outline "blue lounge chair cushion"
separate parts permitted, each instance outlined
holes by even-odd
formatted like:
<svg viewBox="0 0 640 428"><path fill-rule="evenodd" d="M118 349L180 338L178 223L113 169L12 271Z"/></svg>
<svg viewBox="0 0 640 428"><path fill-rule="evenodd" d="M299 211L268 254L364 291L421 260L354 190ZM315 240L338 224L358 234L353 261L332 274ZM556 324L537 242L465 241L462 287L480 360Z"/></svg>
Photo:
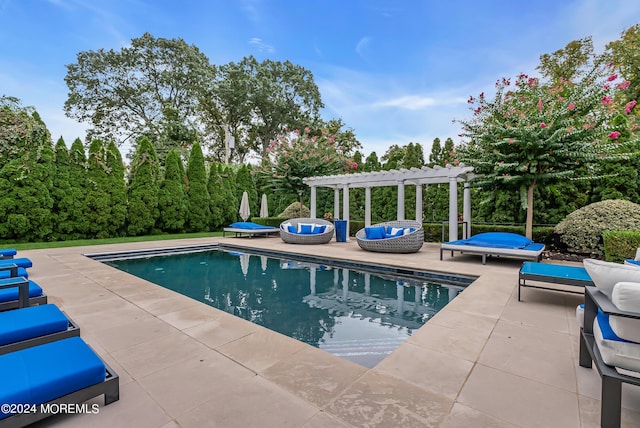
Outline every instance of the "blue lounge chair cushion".
<svg viewBox="0 0 640 428"><path fill-rule="evenodd" d="M69 321L59 308L52 304L47 304L3 312L0 312L0 346L67 330L69 326Z"/></svg>
<svg viewBox="0 0 640 428"><path fill-rule="evenodd" d="M9 287L11 288L0 289L0 302L5 302L9 301L18 300L19 295L19 291L18 287ZM36 283L30 280L29 281L29 298L43 296L43 291L41 287ZM2 284L2 280L0 280L0 284Z"/></svg>
<svg viewBox="0 0 640 428"><path fill-rule="evenodd" d="M262 225L256 223L250 222L236 222L232 224L228 227L250 230L263 229L271 229L274 227Z"/></svg>
<svg viewBox="0 0 640 428"><path fill-rule="evenodd" d="M17 253L17 250L12 248L8 248L6 249L0 249L0 258L14 257Z"/></svg>
<svg viewBox="0 0 640 428"><path fill-rule="evenodd" d="M365 229L365 233L366 239L374 240L375 239L384 239L385 237L386 231L384 226L376 226L374 227L366 227Z"/></svg>
<svg viewBox="0 0 640 428"><path fill-rule="evenodd" d="M604 313L598 308L597 318L600 329L605 340L611 340L616 341L623 342L636 343L624 339L617 336L611 327L609 320L609 315Z"/></svg>
<svg viewBox="0 0 640 428"><path fill-rule="evenodd" d="M2 379L2 388L0 388L0 402L12 404L41 404L104 381L106 377L106 367L100 359L80 337L73 337L21 350L0 356L0 379ZM5 418L10 415L0 413L0 419Z"/></svg>
<svg viewBox="0 0 640 428"><path fill-rule="evenodd" d="M4 279L11 278L11 272L8 268L7 270L0 270L0 279ZM28 278L28 274L25 268L19 267L18 266L17 272L18 272L17 276L22 277Z"/></svg>
<svg viewBox="0 0 640 428"><path fill-rule="evenodd" d="M624 262L624 264L631 265L640 266L640 261L639 261L632 259L625 259Z"/></svg>
<svg viewBox="0 0 640 428"><path fill-rule="evenodd" d="M485 232L473 236L467 239L449 242L451 244L496 248L517 249L533 249L528 247L535 243L530 239L524 236L512 233L504 232Z"/></svg>
<svg viewBox="0 0 640 428"><path fill-rule="evenodd" d="M11 259L5 259L7 260L0 259L0 267L7 266L9 266L13 264L17 265L18 267L27 268L31 268L32 266L32 262L30 259L26 258L15 258Z"/></svg>

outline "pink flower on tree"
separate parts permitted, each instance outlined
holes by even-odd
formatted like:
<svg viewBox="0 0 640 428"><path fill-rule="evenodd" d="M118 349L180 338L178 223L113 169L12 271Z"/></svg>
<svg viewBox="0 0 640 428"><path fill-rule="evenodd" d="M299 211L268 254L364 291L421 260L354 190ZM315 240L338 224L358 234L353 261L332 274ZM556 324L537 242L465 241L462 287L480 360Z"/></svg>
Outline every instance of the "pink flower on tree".
<svg viewBox="0 0 640 428"><path fill-rule="evenodd" d="M612 98L609 96L604 96L602 99L602 105L607 106L611 104Z"/></svg>
<svg viewBox="0 0 640 428"><path fill-rule="evenodd" d="M574 102L570 102L567 108L571 111L575 110L575 104Z"/></svg>
<svg viewBox="0 0 640 428"><path fill-rule="evenodd" d="M547 125L544 123L540 123L540 128L545 128Z"/></svg>
<svg viewBox="0 0 640 428"><path fill-rule="evenodd" d="M607 81L611 81L610 82L618 78L618 75L617 74L613 74L608 77Z"/></svg>
<svg viewBox="0 0 640 428"><path fill-rule="evenodd" d="M637 103L637 101L636 100L632 100L627 103L625 107L625 112L626 114L630 114L631 110L634 108Z"/></svg>
<svg viewBox="0 0 640 428"><path fill-rule="evenodd" d="M617 131L612 131L608 136L608 138L615 140L619 138L621 134L621 133Z"/></svg>
<svg viewBox="0 0 640 428"><path fill-rule="evenodd" d="M626 90L630 85L631 82L627 80L623 82L616 85L618 89L622 90Z"/></svg>
<svg viewBox="0 0 640 428"><path fill-rule="evenodd" d="M542 111L544 108L544 107L543 103L541 99L540 98L537 104L537 106L538 110Z"/></svg>

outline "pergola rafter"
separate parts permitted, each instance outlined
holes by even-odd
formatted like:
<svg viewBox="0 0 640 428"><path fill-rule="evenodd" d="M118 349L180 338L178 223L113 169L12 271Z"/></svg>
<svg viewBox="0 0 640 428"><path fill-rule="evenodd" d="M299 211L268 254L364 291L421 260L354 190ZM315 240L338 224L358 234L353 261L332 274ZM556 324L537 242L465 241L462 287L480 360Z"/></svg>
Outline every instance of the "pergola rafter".
<svg viewBox="0 0 640 428"><path fill-rule="evenodd" d="M432 168L428 167L347 174L303 178L304 183L311 187L311 217L316 218L316 187L334 188L334 214L337 219L339 215L340 190L343 190L343 212L342 219L349 220L349 188L365 188L365 225L369 226L371 222L371 198L370 189L374 187L398 186L398 220L405 220L404 205L404 185L416 185L416 220L422 222L422 193L423 185L445 183L449 183L450 189L449 218L449 240L458 240L457 183L464 182L463 221L467 223L467 228L463 229L465 237L470 229L471 211L469 182L475 178L472 167L461 164L457 166L448 165L444 167L437 166Z"/></svg>

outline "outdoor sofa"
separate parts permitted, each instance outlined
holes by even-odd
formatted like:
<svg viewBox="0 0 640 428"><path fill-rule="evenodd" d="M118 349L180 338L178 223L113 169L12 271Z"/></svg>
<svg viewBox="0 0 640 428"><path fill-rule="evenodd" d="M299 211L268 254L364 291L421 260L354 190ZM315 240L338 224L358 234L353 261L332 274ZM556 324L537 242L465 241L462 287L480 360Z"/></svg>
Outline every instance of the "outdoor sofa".
<svg viewBox="0 0 640 428"><path fill-rule="evenodd" d="M355 236L358 244L363 250L375 252L390 253L414 253L420 250L424 243L424 230L421 223L413 220L399 220L376 224L370 227L366 227L358 231Z"/></svg>
<svg viewBox="0 0 640 428"><path fill-rule="evenodd" d="M313 218L295 218L284 221L280 225L280 236L284 242L294 244L321 244L328 243L333 238L335 230L333 223L323 219Z"/></svg>

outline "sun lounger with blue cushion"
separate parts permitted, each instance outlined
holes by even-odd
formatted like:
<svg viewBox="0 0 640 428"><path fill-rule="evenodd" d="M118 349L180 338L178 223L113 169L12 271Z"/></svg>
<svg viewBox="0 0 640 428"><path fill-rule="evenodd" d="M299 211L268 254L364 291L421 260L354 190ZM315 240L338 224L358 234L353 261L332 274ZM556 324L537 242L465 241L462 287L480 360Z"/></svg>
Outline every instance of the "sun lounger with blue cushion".
<svg viewBox="0 0 640 428"><path fill-rule="evenodd" d="M13 258L11 259L0 259L0 267L2 267L11 265L15 265L19 267L25 268L31 268L33 264L32 265L32 261L28 258Z"/></svg>
<svg viewBox="0 0 640 428"><path fill-rule="evenodd" d="M3 279L15 277L23 277L28 278L28 273L26 269L15 264L11 263L10 264L11 260L2 260L0 264L0 279Z"/></svg>
<svg viewBox="0 0 640 428"><path fill-rule="evenodd" d="M8 311L0 312L0 355L53 341L80 335L80 328L63 312L56 306L52 304L47 304Z"/></svg>
<svg viewBox="0 0 640 428"><path fill-rule="evenodd" d="M17 253L17 250L12 248L7 248L9 249L0 249L0 259L10 259L14 257Z"/></svg>
<svg viewBox="0 0 640 428"><path fill-rule="evenodd" d="M518 234L505 232L486 232L475 235L470 238L461 240L447 242L441 243L440 254L440 260L443 260L443 251L451 251L452 258L455 251L465 254L477 254L482 256L482 263L486 265L486 260L487 256L491 256L540 261L545 246L541 243L535 243L530 239Z"/></svg>
<svg viewBox="0 0 640 428"><path fill-rule="evenodd" d="M43 304L47 304L47 297L40 286L36 283L23 277L16 277L12 278L0 279L0 311L2 311Z"/></svg>
<svg viewBox="0 0 640 428"><path fill-rule="evenodd" d="M119 399L119 376L79 337L72 337L0 355L0 377L2 384L0 391L0 401L3 405L0 411L0 426L24 426L45 418L56 412L59 404L72 405L79 405L92 398L104 395L104 404L107 405ZM12 405L31 405L29 412L11 413ZM85 412L92 411L92 404L84 404L89 407Z"/></svg>
<svg viewBox="0 0 640 428"><path fill-rule="evenodd" d="M252 222L236 222L227 227L223 228L223 238L226 232L235 233L235 237L240 237L244 235L251 237L259 235L264 235L266 236L272 233L279 233L279 228L268 226L262 225Z"/></svg>

